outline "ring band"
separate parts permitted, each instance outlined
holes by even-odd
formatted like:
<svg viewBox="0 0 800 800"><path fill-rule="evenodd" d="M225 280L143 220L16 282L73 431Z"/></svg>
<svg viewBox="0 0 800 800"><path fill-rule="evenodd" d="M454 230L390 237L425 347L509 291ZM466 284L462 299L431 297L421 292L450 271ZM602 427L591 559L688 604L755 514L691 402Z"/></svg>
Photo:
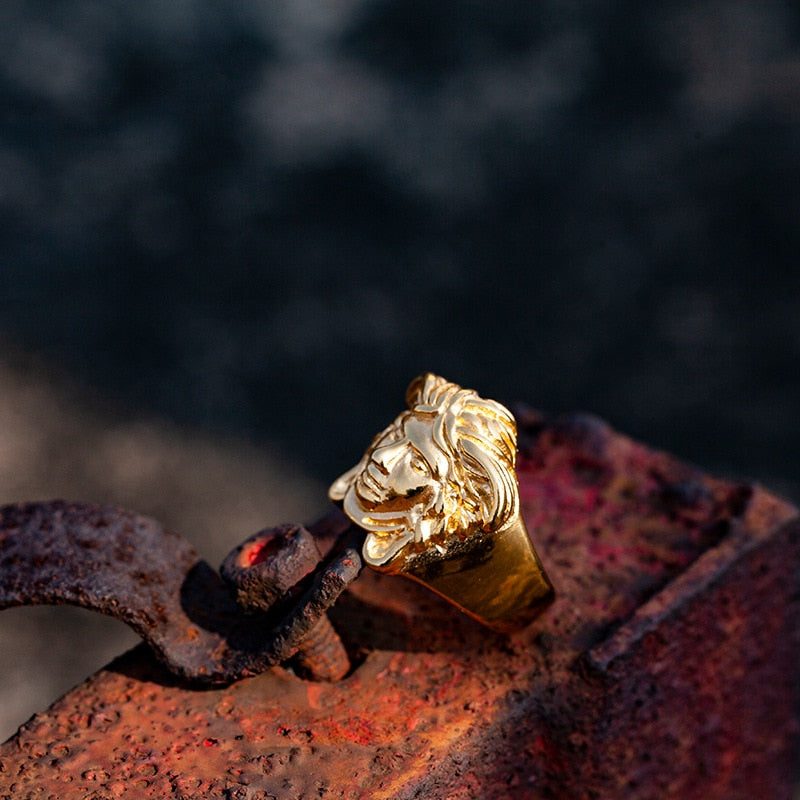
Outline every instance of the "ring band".
<svg viewBox="0 0 800 800"><path fill-rule="evenodd" d="M362 552L366 563L380 572L405 575L425 585L489 627L505 634L524 627L552 602L555 593L530 540L521 515L516 474L516 423L507 408L428 372L411 382L406 394L408 408L374 439L360 461L332 484L328 494L356 524L368 531Z"/></svg>

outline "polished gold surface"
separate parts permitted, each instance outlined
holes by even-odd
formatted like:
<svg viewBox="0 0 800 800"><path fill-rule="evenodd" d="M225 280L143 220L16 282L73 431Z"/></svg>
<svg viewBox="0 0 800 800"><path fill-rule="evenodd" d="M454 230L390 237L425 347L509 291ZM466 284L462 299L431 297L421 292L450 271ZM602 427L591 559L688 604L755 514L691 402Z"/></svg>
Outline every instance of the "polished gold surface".
<svg viewBox="0 0 800 800"><path fill-rule="evenodd" d="M512 414L502 405L427 372L410 383L406 396L408 408L374 439L359 463L334 482L328 493L354 522L368 531L363 550L364 561L380 571L404 574L426 585L490 627L506 632L526 625L553 599L552 589L530 541L519 511L518 487L515 473L516 427Z"/></svg>

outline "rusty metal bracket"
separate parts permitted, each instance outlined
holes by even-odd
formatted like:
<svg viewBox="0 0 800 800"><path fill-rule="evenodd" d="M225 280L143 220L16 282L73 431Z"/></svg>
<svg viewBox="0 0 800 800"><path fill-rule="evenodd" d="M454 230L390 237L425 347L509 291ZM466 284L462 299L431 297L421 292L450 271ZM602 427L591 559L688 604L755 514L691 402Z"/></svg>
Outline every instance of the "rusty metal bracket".
<svg viewBox="0 0 800 800"><path fill-rule="evenodd" d="M296 655L311 631L318 630L327 610L362 569L360 550L364 534L341 518L330 516L305 536L315 548L301 557L294 551L288 553L284 527L260 532L232 552L226 561L228 583L201 558L186 540L146 517L112 507L57 501L0 507L0 608L25 605L72 603L122 620L142 637L171 672L185 680L205 684L224 684L259 673ZM326 631L327 647L335 652L333 669L322 654L304 665L305 676L327 679L340 678L348 669L331 631ZM301 560L297 583L271 595L269 603L263 601L269 564L279 559L282 565ZM316 548L314 533L320 540L335 540L324 560ZM252 599L260 593L261 602Z"/></svg>

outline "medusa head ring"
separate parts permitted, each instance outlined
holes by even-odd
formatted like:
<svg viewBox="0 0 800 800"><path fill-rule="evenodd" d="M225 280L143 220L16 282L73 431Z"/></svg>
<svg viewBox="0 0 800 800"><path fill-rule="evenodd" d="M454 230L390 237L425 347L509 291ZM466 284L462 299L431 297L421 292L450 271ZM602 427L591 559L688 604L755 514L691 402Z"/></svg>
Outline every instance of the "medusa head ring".
<svg viewBox="0 0 800 800"><path fill-rule="evenodd" d="M516 428L513 416L504 406L428 372L411 382L406 394L407 409L374 438L361 460L334 482L328 493L354 523L368 531L362 553L367 564L383 572L404 574L428 586L495 630L510 631L525 625L553 600L553 590L529 538L520 513L518 486L515 472Z"/></svg>

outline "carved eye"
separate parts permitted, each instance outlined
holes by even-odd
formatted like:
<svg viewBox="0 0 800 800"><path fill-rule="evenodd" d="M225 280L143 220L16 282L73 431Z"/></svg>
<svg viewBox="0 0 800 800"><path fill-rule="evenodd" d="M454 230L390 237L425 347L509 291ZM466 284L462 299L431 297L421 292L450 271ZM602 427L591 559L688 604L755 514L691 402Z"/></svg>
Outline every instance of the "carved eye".
<svg viewBox="0 0 800 800"><path fill-rule="evenodd" d="M429 474L429 468L427 463L423 457L418 453L414 451L411 456L410 463L411 468L416 472L423 474Z"/></svg>

